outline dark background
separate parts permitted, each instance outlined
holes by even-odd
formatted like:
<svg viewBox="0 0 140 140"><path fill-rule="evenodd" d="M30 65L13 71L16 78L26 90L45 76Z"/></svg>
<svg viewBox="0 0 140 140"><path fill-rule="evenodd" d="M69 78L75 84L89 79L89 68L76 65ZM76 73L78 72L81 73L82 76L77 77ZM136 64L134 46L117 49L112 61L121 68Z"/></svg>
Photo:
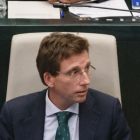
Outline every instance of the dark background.
<svg viewBox="0 0 140 140"><path fill-rule="evenodd" d="M0 20L0 111L5 100L6 95L7 83L9 63L10 52L11 40L13 35L21 33L40 32L51 32L55 31L68 32L66 31L73 32L82 32L97 33L101 33L113 35L116 37L117 41L118 60L120 80L121 93L122 101L122 105L124 112L126 118L132 131L132 136L133 140L140 140L140 101L139 103L140 97L140 22L136 23L133 23L128 20L124 23L116 22L108 22L102 21L96 22L92 21L90 22L86 22L78 21L78 18L74 17L66 12L64 19L58 20L41 20L31 19L33 20L25 19L7 19L7 16ZM131 10L131 0L126 0L129 7ZM68 11L65 8L64 11Z"/></svg>

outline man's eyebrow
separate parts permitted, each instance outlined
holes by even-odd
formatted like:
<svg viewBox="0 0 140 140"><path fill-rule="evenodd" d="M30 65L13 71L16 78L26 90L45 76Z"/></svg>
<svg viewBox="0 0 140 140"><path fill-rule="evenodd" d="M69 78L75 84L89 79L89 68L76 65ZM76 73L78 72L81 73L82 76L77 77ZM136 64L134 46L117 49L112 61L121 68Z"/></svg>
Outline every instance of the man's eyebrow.
<svg viewBox="0 0 140 140"><path fill-rule="evenodd" d="M66 71L69 72L75 69L80 69L80 67L78 66L74 66L72 67L68 70Z"/></svg>
<svg viewBox="0 0 140 140"><path fill-rule="evenodd" d="M74 66L72 67L68 70L67 71L66 73L71 71L75 69L80 69L80 67L78 66ZM90 65L91 65L91 61L88 61L85 66Z"/></svg>

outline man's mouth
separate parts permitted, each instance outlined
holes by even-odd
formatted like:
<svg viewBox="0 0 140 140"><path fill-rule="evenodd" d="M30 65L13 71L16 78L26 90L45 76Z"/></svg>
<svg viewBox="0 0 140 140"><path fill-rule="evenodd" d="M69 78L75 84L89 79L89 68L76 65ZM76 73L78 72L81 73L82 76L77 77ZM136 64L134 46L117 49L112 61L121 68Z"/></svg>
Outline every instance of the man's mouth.
<svg viewBox="0 0 140 140"><path fill-rule="evenodd" d="M75 92L80 95L85 95L87 92L87 90L83 90Z"/></svg>

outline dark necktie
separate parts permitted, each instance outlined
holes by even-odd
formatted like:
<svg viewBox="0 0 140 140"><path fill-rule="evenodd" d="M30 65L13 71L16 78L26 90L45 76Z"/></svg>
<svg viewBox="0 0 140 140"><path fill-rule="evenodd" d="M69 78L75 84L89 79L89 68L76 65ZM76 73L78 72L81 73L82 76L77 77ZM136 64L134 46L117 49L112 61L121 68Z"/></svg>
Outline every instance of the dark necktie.
<svg viewBox="0 0 140 140"><path fill-rule="evenodd" d="M56 132L55 140L70 140L70 136L68 124L68 120L72 115L72 113L70 112L65 111L61 112L58 112L57 115L58 123L59 125Z"/></svg>

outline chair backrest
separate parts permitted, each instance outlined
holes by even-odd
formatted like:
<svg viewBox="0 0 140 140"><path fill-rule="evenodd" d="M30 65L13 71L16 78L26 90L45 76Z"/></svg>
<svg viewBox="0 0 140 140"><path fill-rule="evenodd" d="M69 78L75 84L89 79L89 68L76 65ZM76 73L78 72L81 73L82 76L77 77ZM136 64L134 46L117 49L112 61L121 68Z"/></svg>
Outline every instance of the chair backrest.
<svg viewBox="0 0 140 140"><path fill-rule="evenodd" d="M41 40L46 36L50 34L50 32L44 32L42 33L31 33L14 35L12 39L11 52L10 58L9 73L8 80L7 93L6 100L9 100L16 97L41 90L45 88L46 88L42 83L39 76L36 66L36 62L35 62L39 47ZM111 95L118 98L121 102L119 78L117 54L116 41L115 37L111 35L98 34L90 33L73 33L85 38L89 41L90 45L90 49L89 52L92 65L96 67L96 70L94 75L91 80L90 87L103 92Z"/></svg>

